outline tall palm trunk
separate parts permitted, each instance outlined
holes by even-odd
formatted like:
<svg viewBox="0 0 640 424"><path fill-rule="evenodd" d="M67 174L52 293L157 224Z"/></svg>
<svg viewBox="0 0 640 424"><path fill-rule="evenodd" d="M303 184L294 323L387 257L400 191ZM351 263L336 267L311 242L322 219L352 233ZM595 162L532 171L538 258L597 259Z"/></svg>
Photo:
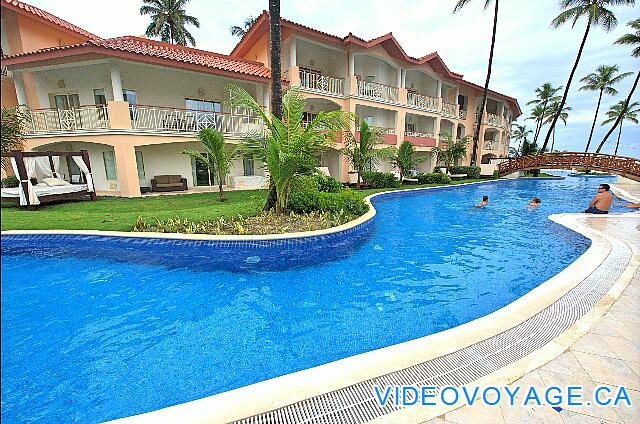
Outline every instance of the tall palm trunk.
<svg viewBox="0 0 640 424"><path fill-rule="evenodd" d="M282 96L281 73L281 37L280 14L280 0L269 0L270 49L271 79L271 96L270 105L272 114L280 120L282 116ZM269 211L277 204L277 193L275 185L270 177L270 190L265 204L262 210Z"/></svg>
<svg viewBox="0 0 640 424"><path fill-rule="evenodd" d="M580 60L588 35L592 22L590 17L588 20L586 29L573 67L570 74L569 79L566 85L565 90L561 102L559 106L545 138L542 148L540 149L540 153L544 152L548 144L549 140L561 113L564 107L571 83Z"/></svg>
<svg viewBox="0 0 640 424"><path fill-rule="evenodd" d="M537 141L543 125L543 122L544 116L546 112L547 101L545 101L543 105L542 113L539 119L538 120L538 124L536 128L536 131L534 135L534 139L533 141L535 145Z"/></svg>
<svg viewBox="0 0 640 424"><path fill-rule="evenodd" d="M631 98L638 84L640 77L640 70L637 75L633 85L629 93L625 103L625 106L616 120L601 142L596 151L596 153L599 153L608 138L614 131L618 124L621 124L622 119L626 112L631 100Z"/></svg>
<svg viewBox="0 0 640 424"><path fill-rule="evenodd" d="M619 129L619 133L617 139L616 147L615 150L614 155L617 155L618 150L620 141L622 127L623 123L623 118L620 123Z"/></svg>
<svg viewBox="0 0 640 424"><path fill-rule="evenodd" d="M585 152L586 153L588 152L591 140L592 140L593 133L596 123L600 105L604 89L603 87L600 91L595 114L593 122L591 128L588 140L586 145Z"/></svg>
<svg viewBox="0 0 640 424"><path fill-rule="evenodd" d="M550 152L553 153L554 146L555 142L555 128L553 129L552 138L552 142Z"/></svg>
<svg viewBox="0 0 640 424"><path fill-rule="evenodd" d="M481 125L487 98L489 82L491 74L494 50L496 34L498 13L499 0L495 0L494 16L491 45L486 79L483 91L482 101L479 115L476 122L476 127L474 131L473 142L473 146L471 160L471 166L475 166L477 162L477 155Z"/></svg>

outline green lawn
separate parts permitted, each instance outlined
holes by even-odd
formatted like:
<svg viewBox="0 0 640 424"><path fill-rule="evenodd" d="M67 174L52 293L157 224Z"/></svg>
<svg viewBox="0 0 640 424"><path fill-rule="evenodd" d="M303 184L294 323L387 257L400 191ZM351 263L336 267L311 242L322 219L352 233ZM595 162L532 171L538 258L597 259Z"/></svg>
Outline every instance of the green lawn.
<svg viewBox="0 0 640 424"><path fill-rule="evenodd" d="M96 202L80 201L51 205L46 205L34 210L21 209L11 203L2 203L1 214L1 230L16 230L31 229L35 230L58 229L130 231L139 216L149 222L155 218L164 219L177 217L186 218L192 221L210 220L222 217L230 217L239 215L248 216L258 214L267 196L267 190L225 192L226 203L218 202L218 193L207 193L161 196L129 199L121 198L99 198ZM376 192L388 191L391 189L369 189L356 192L363 197ZM428 185L407 185L402 188L413 188L437 186L435 183ZM480 180L453 181L457 184Z"/></svg>

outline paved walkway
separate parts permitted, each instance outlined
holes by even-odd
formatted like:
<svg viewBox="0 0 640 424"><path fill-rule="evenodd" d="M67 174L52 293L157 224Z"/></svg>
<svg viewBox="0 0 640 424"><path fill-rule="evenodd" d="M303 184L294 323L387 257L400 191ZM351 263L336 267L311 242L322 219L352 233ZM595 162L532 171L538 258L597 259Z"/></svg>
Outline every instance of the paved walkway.
<svg viewBox="0 0 640 424"><path fill-rule="evenodd" d="M558 411L548 406L510 407L506 405L493 407L477 404L471 407L466 406L429 421L430 424L456 423L460 424L541 423L593 424L606 423L640 423L640 272L638 272L619 298L597 324L560 356L516 381L512 386L534 386L542 393L545 387L555 386L580 385L584 387L583 399L590 399L596 386L604 384L611 387L626 386L632 401L632 407L566 407ZM609 218L589 221L590 226L624 240L640 249L640 218Z"/></svg>

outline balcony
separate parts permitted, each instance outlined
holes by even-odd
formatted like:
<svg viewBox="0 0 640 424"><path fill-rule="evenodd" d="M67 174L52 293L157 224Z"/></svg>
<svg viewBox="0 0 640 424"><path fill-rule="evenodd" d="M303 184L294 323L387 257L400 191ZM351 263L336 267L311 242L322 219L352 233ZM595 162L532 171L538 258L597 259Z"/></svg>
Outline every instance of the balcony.
<svg viewBox="0 0 640 424"><path fill-rule="evenodd" d="M498 151L502 150L502 146L500 142L496 141L488 140L490 141L485 141L483 145L483 150L487 150Z"/></svg>
<svg viewBox="0 0 640 424"><path fill-rule="evenodd" d="M442 116L450 118L454 118L458 117L457 106L456 104L451 104L442 102L442 110L441 112Z"/></svg>
<svg viewBox="0 0 640 424"><path fill-rule="evenodd" d="M382 140L383 144L392 145L396 145L397 143L397 139L396 130L392 128L386 128L376 127L382 129L386 131L382 138ZM359 140L360 135L360 131L356 131L355 136L356 134L356 139Z"/></svg>
<svg viewBox="0 0 640 424"><path fill-rule="evenodd" d="M487 113L485 117L484 122L485 124L497 127L503 127L502 118L498 115L490 113Z"/></svg>
<svg viewBox="0 0 640 424"><path fill-rule="evenodd" d="M409 131L405 131L404 136L404 140L411 142L414 146L431 147L435 147L437 143L434 133L423 132Z"/></svg>
<svg viewBox="0 0 640 424"><path fill-rule="evenodd" d="M103 130L108 130L110 127L109 117L107 105L86 105L84 106L73 107L58 109L32 109L22 106L21 111L24 117L25 124L24 135L33 135L41 133L74 132L80 131Z"/></svg>
<svg viewBox="0 0 640 424"><path fill-rule="evenodd" d="M382 84L364 81L357 79L357 95L379 101L398 103L399 90L397 87L393 87Z"/></svg>
<svg viewBox="0 0 640 424"><path fill-rule="evenodd" d="M468 111L460 109L462 110L459 110L458 115L460 119L465 120L467 119L467 112Z"/></svg>
<svg viewBox="0 0 640 424"><path fill-rule="evenodd" d="M428 96L419 94L416 92L407 92L407 104L422 109L437 112L439 107L438 106L439 103L438 98Z"/></svg>
<svg viewBox="0 0 640 424"><path fill-rule="evenodd" d="M205 128L212 128L229 135L243 135L249 132L256 132L260 133L263 129L263 124L260 118L254 115L238 113L226 113L175 108L146 105L129 105L131 120L131 128L137 130L165 132L195 133Z"/></svg>
<svg viewBox="0 0 640 424"><path fill-rule="evenodd" d="M312 73L302 70L299 71L300 81L300 85L303 89L321 93L340 96L344 95L344 79L331 77L316 73Z"/></svg>

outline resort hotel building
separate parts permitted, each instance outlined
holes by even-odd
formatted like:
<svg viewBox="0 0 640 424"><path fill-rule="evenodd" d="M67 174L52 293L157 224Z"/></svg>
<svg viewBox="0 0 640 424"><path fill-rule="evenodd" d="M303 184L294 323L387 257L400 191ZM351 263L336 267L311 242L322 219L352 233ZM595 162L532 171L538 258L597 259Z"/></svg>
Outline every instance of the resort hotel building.
<svg viewBox="0 0 640 424"><path fill-rule="evenodd" d="M185 47L134 36L127 36L105 39L40 9L16 0L0 0L2 9L2 107L20 106L26 118L25 151L88 151L97 194L136 197L149 190L153 178L163 175L181 175L190 189L215 185L213 175L180 151L200 148L195 136L203 127L220 129L229 144L238 143L248 131L261 131L263 124L259 118L228 104L227 84L236 84L247 90L265 109L269 110L270 80L269 30L268 14L263 12L229 55ZM490 90L485 110L481 111L482 87L463 79L463 75L450 70L437 52L417 58L408 55L391 33L366 41L352 34L340 37L282 19L282 64L284 86L299 86L307 101L305 119L312 119L317 112L339 109L352 112L373 126L385 128L384 144L399 145L404 139L413 143L419 155L429 157L418 165L418 171L429 172L436 166L431 150L443 142L440 135L447 132L458 138L473 134L477 113L483 113L477 162L489 165L491 158L505 157L508 151L511 121L521 114L517 99ZM229 188L256 188L264 186L264 169L251 156L236 161L226 183ZM319 156L319 165L340 181L348 182L349 164L339 152L341 142ZM61 172L68 181L80 172L74 160L61 163ZM467 157L461 164L469 164L472 147L470 142ZM391 171L389 163L381 163L380 171Z"/></svg>

